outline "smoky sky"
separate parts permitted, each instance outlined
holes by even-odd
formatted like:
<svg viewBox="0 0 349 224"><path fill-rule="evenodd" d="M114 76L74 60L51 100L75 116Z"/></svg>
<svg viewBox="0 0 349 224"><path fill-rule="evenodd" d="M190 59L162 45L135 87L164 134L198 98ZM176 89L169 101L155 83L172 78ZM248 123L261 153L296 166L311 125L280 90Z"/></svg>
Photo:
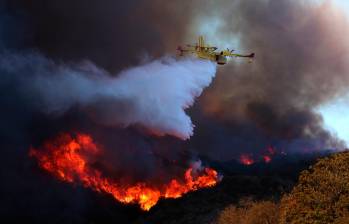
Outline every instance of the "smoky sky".
<svg viewBox="0 0 349 224"><path fill-rule="evenodd" d="M200 111L203 115L200 131L208 138L201 138L199 133L194 137L196 142L203 145L210 144L214 149L209 154L222 158L229 157L235 153L246 150L251 152L261 150L270 144L287 151L305 151L341 148L341 143L323 128L323 122L321 116L313 112L316 107L347 91L349 66L348 65L349 47L346 37L348 33L348 25L346 16L328 4L317 6L304 1L271 1L237 1L229 8L221 9L222 14L218 15L224 23L220 30L222 35L232 33L239 37L240 47L256 53L256 58L252 64L240 62L233 62L220 70L215 81L200 99ZM221 6L228 7L223 0L217 7Z"/></svg>
<svg viewBox="0 0 349 224"><path fill-rule="evenodd" d="M90 133L106 147L117 149L108 151L110 158L122 158L118 160L101 161L106 168L110 167L110 174L114 176L116 167L121 172L128 172L131 176L155 179L167 178L168 172L176 173L177 166L186 166L190 160L203 156L216 160L233 160L241 153L249 152L258 153L269 146L290 152L300 152L343 148L343 143L324 129L321 116L313 112L316 107L345 92L349 83L348 70L349 44L346 39L349 33L347 18L328 4L316 6L300 0L282 0L188 1L132 0L128 1L96 0L27 1L21 0L9 0L0 2L0 40L1 58L9 54L25 54L35 52L55 63L74 65L83 61L89 61L112 74L163 56L175 54L176 46L196 39L197 18L218 18L223 24L216 33L217 37L236 36L239 40L238 50L256 53L256 59L251 63L232 59L230 64L220 67L213 82L188 112L195 125L194 134L190 140L183 141L170 137L158 138L144 134L140 128L112 128L96 124L78 108L72 107L59 117L43 114L32 106L36 99L30 99L20 90L14 77L5 74L4 69L0 68L1 80L0 84L1 122L0 136L2 153L1 176L7 180L1 187L1 195L5 196L1 204L3 214L16 214L19 208L27 213L50 216L63 216L62 220L73 214L83 216L86 197L84 192L78 194L79 198L73 197L74 189L63 187L49 177L39 172L35 162L28 158L29 146L36 146L63 131L84 131ZM66 207L69 214L56 214L61 206ZM22 73L30 77L30 71L23 69Z"/></svg>
<svg viewBox="0 0 349 224"><path fill-rule="evenodd" d="M20 21L25 24L26 29L23 36L23 42L27 43L28 48L35 48L55 59L79 61L85 59L91 60L98 65L113 71L137 64L145 57L161 57L166 53L175 50L176 45L180 43L186 31L186 26L190 21L192 5L191 1L171 2L165 2L159 0L145 1L140 0L120 1L106 0L102 2L94 0L83 1L79 0L67 1L69 0L47 2L43 0L32 2L17 0L15 1L7 1L6 7L13 13L17 14Z"/></svg>

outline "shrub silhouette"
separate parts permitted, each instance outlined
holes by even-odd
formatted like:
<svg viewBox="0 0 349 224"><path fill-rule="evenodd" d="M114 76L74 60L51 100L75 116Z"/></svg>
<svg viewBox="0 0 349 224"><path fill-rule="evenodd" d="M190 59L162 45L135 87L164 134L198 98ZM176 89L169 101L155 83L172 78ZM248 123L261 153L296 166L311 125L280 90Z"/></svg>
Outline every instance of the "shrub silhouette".
<svg viewBox="0 0 349 224"><path fill-rule="evenodd" d="M335 223L340 224L349 223L349 152L338 153L327 158L320 159L315 165L308 170L302 172L300 176L297 184L289 195L283 197L281 201L280 214L280 223L285 224L310 224L314 223L319 224Z"/></svg>

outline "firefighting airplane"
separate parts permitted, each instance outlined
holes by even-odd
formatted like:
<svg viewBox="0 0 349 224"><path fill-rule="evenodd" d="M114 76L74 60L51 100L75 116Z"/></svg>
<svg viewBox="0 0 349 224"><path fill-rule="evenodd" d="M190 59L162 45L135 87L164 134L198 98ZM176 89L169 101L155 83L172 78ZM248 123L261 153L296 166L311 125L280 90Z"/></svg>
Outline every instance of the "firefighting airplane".
<svg viewBox="0 0 349 224"><path fill-rule="evenodd" d="M235 50L229 50L229 49L221 51L222 52L216 52L217 48L212 46L206 45L205 44L203 36L199 36L198 41L199 42L194 45L190 45L190 44L186 45L187 49L183 49L180 45L177 49L180 53L180 57L184 55L184 53L188 53L195 54L197 58L206 59L215 62L220 65L223 65L227 63L227 57L234 57L249 58L251 63L251 61L255 55L256 54L252 53L248 55L236 54L232 52Z"/></svg>

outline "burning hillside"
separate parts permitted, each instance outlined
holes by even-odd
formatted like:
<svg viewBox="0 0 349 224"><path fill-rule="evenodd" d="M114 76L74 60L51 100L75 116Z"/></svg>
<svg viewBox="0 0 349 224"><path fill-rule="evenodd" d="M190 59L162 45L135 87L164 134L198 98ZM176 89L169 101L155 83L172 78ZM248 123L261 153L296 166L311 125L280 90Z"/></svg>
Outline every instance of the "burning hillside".
<svg viewBox="0 0 349 224"><path fill-rule="evenodd" d="M277 149L271 146L270 146L265 150L261 150L260 154L256 154L250 153L251 154L242 153L239 157L238 161L242 164L248 166L252 165L257 162L262 162L266 164L271 163L275 157L286 156L287 154L286 152L277 150Z"/></svg>
<svg viewBox="0 0 349 224"><path fill-rule="evenodd" d="M121 183L116 180L104 176L102 171L93 167L93 162L95 157L103 152L93 141L89 135L83 134L77 134L75 138L68 134L62 134L56 139L46 143L39 150L35 149L30 149L30 156L35 157L38 161L41 168L52 174L60 180L71 183L80 183L84 186L92 189L98 192L102 192L110 194L117 200L123 203L138 203L143 210L148 210L156 204L160 198L177 198L188 192L201 188L214 186L219 179L217 172L211 168L192 167L188 168L185 172L182 179L173 179L168 183L161 186L153 186L152 183L137 183L132 185L125 183Z"/></svg>

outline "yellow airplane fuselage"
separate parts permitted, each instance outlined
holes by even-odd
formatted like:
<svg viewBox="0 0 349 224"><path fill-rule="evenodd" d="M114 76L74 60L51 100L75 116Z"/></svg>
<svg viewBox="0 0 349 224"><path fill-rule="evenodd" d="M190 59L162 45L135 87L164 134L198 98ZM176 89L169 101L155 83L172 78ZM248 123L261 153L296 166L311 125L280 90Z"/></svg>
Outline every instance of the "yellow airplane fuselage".
<svg viewBox="0 0 349 224"><path fill-rule="evenodd" d="M217 53L206 51L198 51L196 54L197 57L203 59L209 60L215 62L217 62L217 64L223 65L227 63L227 59L226 56L221 55Z"/></svg>

